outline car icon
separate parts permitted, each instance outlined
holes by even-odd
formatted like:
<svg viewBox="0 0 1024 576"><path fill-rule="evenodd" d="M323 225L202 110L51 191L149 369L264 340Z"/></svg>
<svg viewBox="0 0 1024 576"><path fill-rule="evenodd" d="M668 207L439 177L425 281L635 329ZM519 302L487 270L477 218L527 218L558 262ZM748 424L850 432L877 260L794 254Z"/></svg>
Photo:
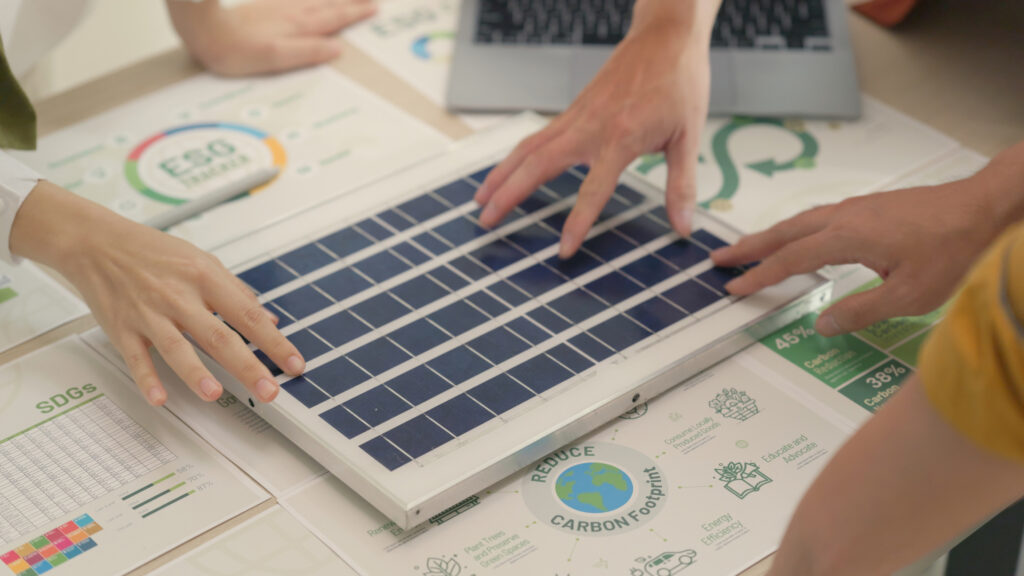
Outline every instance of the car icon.
<svg viewBox="0 0 1024 576"><path fill-rule="evenodd" d="M659 555L647 562L644 567L646 573L650 576L672 576L682 571L687 568L695 562L697 553L693 549L688 549L680 552L666 552Z"/></svg>

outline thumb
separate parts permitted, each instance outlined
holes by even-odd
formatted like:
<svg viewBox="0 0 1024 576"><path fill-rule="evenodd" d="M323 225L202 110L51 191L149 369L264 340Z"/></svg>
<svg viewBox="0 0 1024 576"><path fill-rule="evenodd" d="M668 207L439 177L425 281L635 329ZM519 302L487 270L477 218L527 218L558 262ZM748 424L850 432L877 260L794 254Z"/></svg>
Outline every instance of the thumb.
<svg viewBox="0 0 1024 576"><path fill-rule="evenodd" d="M696 185L696 173L700 130L686 130L682 135L672 140L666 148L665 153L668 174L666 188L666 209L673 228L681 235L686 236L690 234L693 215L695 210L697 190Z"/></svg>

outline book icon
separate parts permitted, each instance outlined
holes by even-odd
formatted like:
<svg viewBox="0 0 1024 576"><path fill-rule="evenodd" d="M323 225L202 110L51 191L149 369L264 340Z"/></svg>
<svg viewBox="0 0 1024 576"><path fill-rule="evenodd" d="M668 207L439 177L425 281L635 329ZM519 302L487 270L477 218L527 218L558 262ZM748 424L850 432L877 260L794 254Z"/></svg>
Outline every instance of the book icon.
<svg viewBox="0 0 1024 576"><path fill-rule="evenodd" d="M740 499L758 491L763 486L773 481L754 463L731 462L714 470L718 475L717 480L724 483L725 489Z"/></svg>

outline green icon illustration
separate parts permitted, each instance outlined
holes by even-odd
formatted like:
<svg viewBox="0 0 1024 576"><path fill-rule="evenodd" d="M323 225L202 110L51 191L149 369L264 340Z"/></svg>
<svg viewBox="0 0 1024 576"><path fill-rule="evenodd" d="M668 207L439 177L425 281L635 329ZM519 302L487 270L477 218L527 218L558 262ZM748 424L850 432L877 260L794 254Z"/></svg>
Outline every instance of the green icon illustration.
<svg viewBox="0 0 1024 576"><path fill-rule="evenodd" d="M759 410L756 401L749 396L745 391L740 391L735 388L724 389L711 400L708 405L712 409L721 416L739 421L745 421L758 414Z"/></svg>
<svg viewBox="0 0 1024 576"><path fill-rule="evenodd" d="M749 443L747 441L743 440L738 440L735 445L739 448L743 449L749 447Z"/></svg>
<svg viewBox="0 0 1024 576"><path fill-rule="evenodd" d="M669 551L650 557L641 557L636 560L643 565L642 571L639 567L630 568L630 576L672 576L678 574L696 562L697 552L691 548L677 552Z"/></svg>
<svg viewBox="0 0 1024 576"><path fill-rule="evenodd" d="M462 572L462 566L455 558L447 559L440 557L429 557L426 562L426 572L423 572L423 576L459 576Z"/></svg>
<svg viewBox="0 0 1024 576"><path fill-rule="evenodd" d="M730 462L727 466L720 464L720 468L714 469L718 476L717 480L725 483L725 489L740 499L758 491L763 486L773 481L763 473L755 463Z"/></svg>
<svg viewBox="0 0 1024 576"><path fill-rule="evenodd" d="M619 416L620 419L628 420L631 419L637 419L641 417L647 413L648 409L648 404L644 402L637 405L628 411Z"/></svg>

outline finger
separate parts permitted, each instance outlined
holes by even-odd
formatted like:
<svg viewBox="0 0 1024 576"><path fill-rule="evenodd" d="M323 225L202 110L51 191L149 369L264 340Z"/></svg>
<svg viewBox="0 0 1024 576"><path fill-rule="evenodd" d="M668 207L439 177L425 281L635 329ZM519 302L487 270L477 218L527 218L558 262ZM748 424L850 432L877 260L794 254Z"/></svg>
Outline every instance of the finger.
<svg viewBox="0 0 1024 576"><path fill-rule="evenodd" d="M279 388L268 369L256 357L243 342L241 338L224 323L211 315L202 313L188 319L185 326L192 338L212 357L237 379L245 385L247 389L263 402L271 402L276 396ZM269 321L258 304L253 313L261 326L269 325ZM295 348L288 343L289 348Z"/></svg>
<svg viewBox="0 0 1024 576"><path fill-rule="evenodd" d="M714 250L711 254L712 260L716 266L729 267L763 260L789 244L825 229L831 221L832 206L823 206L806 211L777 224L765 231L747 236L735 244Z"/></svg>
<svg viewBox="0 0 1024 576"><path fill-rule="evenodd" d="M334 38L304 37L302 38L282 38L274 40L267 45L266 64L266 70L270 72L278 72L321 64L336 59L341 53L340 44Z"/></svg>
<svg viewBox="0 0 1024 576"><path fill-rule="evenodd" d="M484 227L494 227L517 205L537 190L544 183L565 171L570 166L576 163L572 155L575 142L566 133L542 146L523 160L515 172L511 174L500 188L496 189L481 213L480 222Z"/></svg>
<svg viewBox="0 0 1024 576"><path fill-rule="evenodd" d="M276 327L276 317L262 306L254 295L249 290L241 291L234 290L232 285L219 278L211 281L206 290L206 299L228 323L266 354L277 365L283 370L293 376L301 374L305 367L305 362L297 348ZM222 278L229 277L226 271Z"/></svg>
<svg viewBox="0 0 1024 576"><path fill-rule="evenodd" d="M632 160L631 155L620 149L614 149L595 161L581 187L575 204L563 227L559 251L559 258L567 259L576 253L613 192L622 173Z"/></svg>
<svg viewBox="0 0 1024 576"><path fill-rule="evenodd" d="M690 235L692 219L696 203L696 176L699 140L700 131L698 127L697 131L687 130L684 135L670 143L665 152L668 175L666 190L666 209L674 229L681 235L686 236Z"/></svg>
<svg viewBox="0 0 1024 576"><path fill-rule="evenodd" d="M481 205L487 204L496 191L503 186L505 182L520 166L526 158L540 147L564 133L566 122L563 115L553 121L546 127L521 141L511 153L490 172L478 190L474 198L477 203Z"/></svg>
<svg viewBox="0 0 1024 576"><path fill-rule="evenodd" d="M373 16L379 10L374 2L365 0L347 0L343 2L334 2L308 15L308 22L307 29L313 34L323 36L336 34L345 28L355 23Z"/></svg>
<svg viewBox="0 0 1024 576"><path fill-rule="evenodd" d="M886 319L916 313L916 310L910 310L910 296L914 291L912 280L908 275L894 274L881 285L868 291L856 293L842 299L821 313L815 325L816 331L827 337L860 330Z"/></svg>
<svg viewBox="0 0 1024 576"><path fill-rule="evenodd" d="M167 398L166 392L155 370L147 345L139 336L133 335L114 343L124 359L132 378L150 405L155 406L160 406L164 404Z"/></svg>
<svg viewBox="0 0 1024 576"><path fill-rule="evenodd" d="M776 284L794 275L816 271L825 265L834 264L844 264L856 262L855 252L860 246L837 234L824 232L806 237L786 245L767 258L758 266L726 284L726 291L736 295L747 295Z"/></svg>
<svg viewBox="0 0 1024 576"><path fill-rule="evenodd" d="M199 358L192 345L176 327L167 320L155 322L157 327L148 337L168 365L186 384L196 395L207 401L213 401L220 397L223 389Z"/></svg>

